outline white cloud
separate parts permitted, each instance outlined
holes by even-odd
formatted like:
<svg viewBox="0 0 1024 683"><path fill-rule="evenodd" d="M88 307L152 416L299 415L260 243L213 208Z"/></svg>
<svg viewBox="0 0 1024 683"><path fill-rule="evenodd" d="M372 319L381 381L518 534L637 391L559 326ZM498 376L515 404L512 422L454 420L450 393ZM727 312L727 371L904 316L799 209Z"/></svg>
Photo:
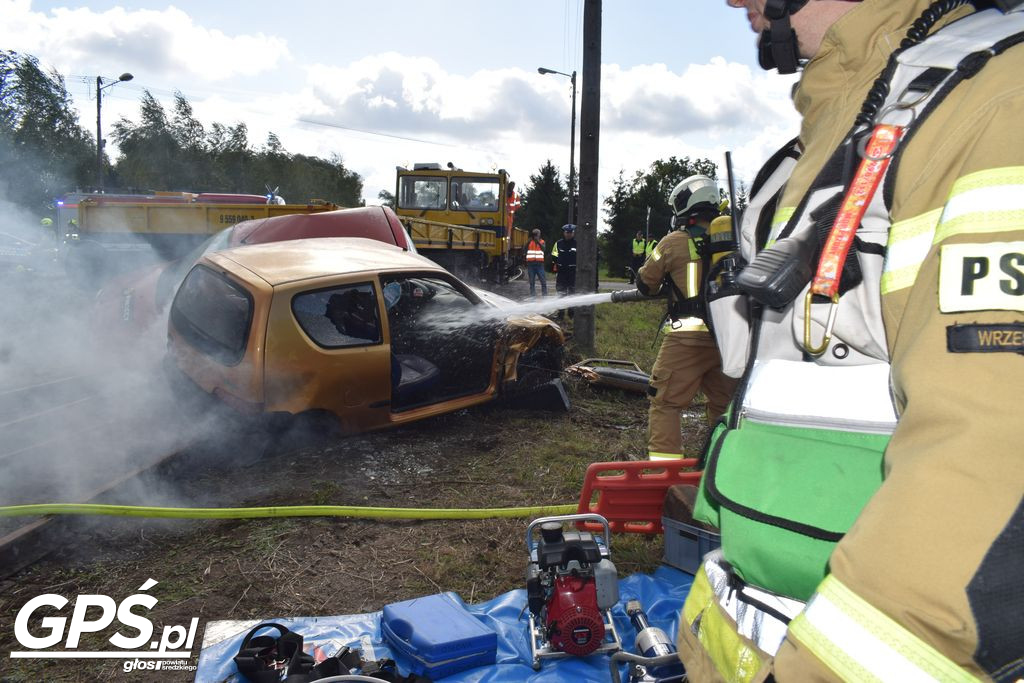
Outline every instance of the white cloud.
<svg viewBox="0 0 1024 683"><path fill-rule="evenodd" d="M152 78L174 75L182 83L193 81L222 81L233 77L257 75L280 65L290 54L285 40L260 33L252 35L228 35L221 31L197 25L189 15L173 6L160 10L126 10L118 6L102 13L86 8L56 8L48 13L32 11L30 0L0 0L0 13L5 18L0 24L0 46L38 56L61 71L81 70L84 65L95 65L94 70L117 74L127 66Z"/></svg>
<svg viewBox="0 0 1024 683"><path fill-rule="evenodd" d="M364 58L343 67L315 65L308 68L308 81L319 84L309 92L309 119L323 123L465 146L463 153L499 155L495 162L509 168L518 167L523 180L549 157L566 172L570 97L568 79L515 69L483 70L465 76L446 73L434 60L389 53ZM751 71L748 67L715 58L708 63L691 65L682 73L674 73L661 63L627 68L605 64L602 75L601 166L603 186L622 168L631 173L667 156L706 156L719 163L726 148L735 148L740 175L752 178L760 159L794 133L798 119L788 96L793 81Z"/></svg>
<svg viewBox="0 0 1024 683"><path fill-rule="evenodd" d="M311 65L307 71L308 82L316 84L311 90L310 117L324 123L342 126L486 147L510 135L551 138L551 124L563 121L559 101L538 85L539 75L518 69L482 70L466 75L446 73L437 62L427 58L387 53L363 58L344 66Z"/></svg>

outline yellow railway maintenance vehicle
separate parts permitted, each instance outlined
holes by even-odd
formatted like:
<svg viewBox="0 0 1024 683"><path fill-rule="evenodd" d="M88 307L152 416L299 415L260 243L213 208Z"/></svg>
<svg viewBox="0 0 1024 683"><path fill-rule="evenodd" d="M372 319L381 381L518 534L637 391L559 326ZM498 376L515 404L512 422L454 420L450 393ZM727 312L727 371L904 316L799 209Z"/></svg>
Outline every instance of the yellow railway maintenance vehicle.
<svg viewBox="0 0 1024 683"><path fill-rule="evenodd" d="M149 195L108 197L100 195L78 199L76 224L69 225L66 237L65 270L71 279L86 287L96 286L112 276L138 266L159 260L174 260L186 255L213 234L240 222L289 214L314 213L339 209L337 205L320 200L312 200L306 204L288 204L274 195L260 195L176 192L160 192Z"/></svg>
<svg viewBox="0 0 1024 683"><path fill-rule="evenodd" d="M396 212L407 229L420 253L465 278L478 278L501 283L521 273L529 232L512 226L519 199L505 169L490 173L461 170L449 163L446 169L435 163L417 163L411 170L398 166L396 182Z"/></svg>

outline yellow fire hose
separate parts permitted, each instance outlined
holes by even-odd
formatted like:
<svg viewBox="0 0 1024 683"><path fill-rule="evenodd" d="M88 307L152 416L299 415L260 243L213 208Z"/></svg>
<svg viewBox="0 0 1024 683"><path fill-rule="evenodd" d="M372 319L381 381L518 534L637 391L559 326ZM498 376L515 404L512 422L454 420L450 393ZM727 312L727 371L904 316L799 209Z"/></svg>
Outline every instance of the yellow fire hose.
<svg viewBox="0 0 1024 683"><path fill-rule="evenodd" d="M95 504L51 503L8 506L0 506L0 517L59 515L94 515L157 518L198 519L234 519L300 517L341 517L391 519L431 519L462 520L550 516L575 513L579 507L575 504L528 507L463 509L445 508L393 508L320 505L235 508L180 508Z"/></svg>

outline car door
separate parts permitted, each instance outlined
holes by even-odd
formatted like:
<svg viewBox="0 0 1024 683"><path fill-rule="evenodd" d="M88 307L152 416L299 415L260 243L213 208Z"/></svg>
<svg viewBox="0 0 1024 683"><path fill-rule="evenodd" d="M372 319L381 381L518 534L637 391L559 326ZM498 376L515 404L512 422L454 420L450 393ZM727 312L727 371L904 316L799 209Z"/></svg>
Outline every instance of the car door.
<svg viewBox="0 0 1024 683"><path fill-rule="evenodd" d="M494 356L497 332L503 325L502 319L481 315L491 311L461 283L444 273L426 272L382 276L381 282L387 317L392 359L392 411L399 412L461 398L493 393L496 385Z"/></svg>
<svg viewBox="0 0 1024 683"><path fill-rule="evenodd" d="M363 431L389 423L391 363L389 348L385 341L381 298L376 281L358 273L343 281L303 283L293 284L276 290L267 329L265 364L267 409L296 413L308 410L322 410L334 413L347 431Z"/></svg>

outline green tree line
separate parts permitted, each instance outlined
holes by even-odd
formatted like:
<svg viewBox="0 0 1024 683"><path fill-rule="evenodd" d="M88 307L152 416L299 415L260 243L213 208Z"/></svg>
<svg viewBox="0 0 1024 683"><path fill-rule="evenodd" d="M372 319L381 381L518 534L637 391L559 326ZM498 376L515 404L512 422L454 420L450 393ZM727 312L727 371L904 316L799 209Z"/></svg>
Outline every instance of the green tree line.
<svg viewBox="0 0 1024 683"><path fill-rule="evenodd" d="M62 76L54 72L43 71L36 58L0 50L0 178L0 197L34 212L43 212L55 197L79 186L94 172L96 153L95 141L79 124Z"/></svg>
<svg viewBox="0 0 1024 683"><path fill-rule="evenodd" d="M265 143L257 147L250 142L246 125L214 123L207 129L193 114L192 106L180 92L175 94L173 106L169 112L149 92L144 90L137 120L122 118L111 126L111 136L121 150L117 160L102 159L106 190L143 193L157 190L262 194L273 188L291 202L302 203L317 197L344 206L362 205L362 178L346 167L338 154L328 159L287 152L274 132L269 134ZM61 74L43 69L35 57L0 50L0 160L0 192L9 201L38 213L45 212L56 197L77 189L88 191L96 186L96 140L80 123Z"/></svg>
<svg viewBox="0 0 1024 683"><path fill-rule="evenodd" d="M607 228L599 236L600 268L610 276L622 276L630 260L632 240L637 230L658 241L668 233L672 214L667 200L674 186L691 175L702 174L718 180L718 166L708 158L672 157L656 160L646 169L638 170L628 176L622 170L613 182L611 193L605 198L603 209ZM562 236L561 228L568 220L569 190L557 167L548 159L529 180L522 193L522 208L516 216L516 226L525 229L539 228L549 245ZM745 190L741 185L737 192L740 209L745 203ZM724 198L727 192L719 184Z"/></svg>
<svg viewBox="0 0 1024 683"><path fill-rule="evenodd" d="M671 156L667 159L654 161L647 170L637 170L629 177L622 170L614 181L611 192L604 200L604 211L609 229L605 233L602 246L608 273L614 275L623 275L630 260L631 250L630 243L638 229L651 239L660 240L671 230L672 212L667 200L674 186L691 175L700 174L717 180L717 165L709 159Z"/></svg>

